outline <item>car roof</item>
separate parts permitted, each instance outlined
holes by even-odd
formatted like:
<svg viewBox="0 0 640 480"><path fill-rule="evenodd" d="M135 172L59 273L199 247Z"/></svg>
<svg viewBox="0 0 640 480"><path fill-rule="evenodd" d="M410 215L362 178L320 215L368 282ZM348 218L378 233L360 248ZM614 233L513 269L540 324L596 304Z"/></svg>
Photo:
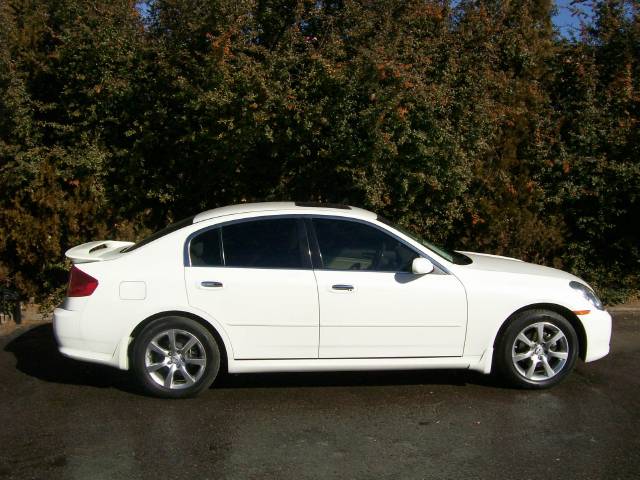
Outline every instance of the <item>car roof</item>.
<svg viewBox="0 0 640 480"><path fill-rule="evenodd" d="M219 217L238 214L266 212L293 214L299 213L314 214L312 213L327 214L341 214L342 217L347 212L349 217L365 219L374 219L378 216L370 211L355 207L343 205L315 203L311 202L262 202L258 203L246 203L226 206L205 211L198 214L193 218L193 223L195 223Z"/></svg>

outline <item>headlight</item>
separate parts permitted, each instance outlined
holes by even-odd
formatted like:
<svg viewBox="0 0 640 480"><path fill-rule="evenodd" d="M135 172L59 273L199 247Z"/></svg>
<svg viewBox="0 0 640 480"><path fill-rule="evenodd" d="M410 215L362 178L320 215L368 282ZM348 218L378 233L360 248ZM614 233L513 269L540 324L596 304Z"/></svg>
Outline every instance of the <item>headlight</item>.
<svg viewBox="0 0 640 480"><path fill-rule="evenodd" d="M605 310L602 303L593 290L581 283L575 281L571 281L569 285L572 288L580 292L584 298L596 308L600 310Z"/></svg>

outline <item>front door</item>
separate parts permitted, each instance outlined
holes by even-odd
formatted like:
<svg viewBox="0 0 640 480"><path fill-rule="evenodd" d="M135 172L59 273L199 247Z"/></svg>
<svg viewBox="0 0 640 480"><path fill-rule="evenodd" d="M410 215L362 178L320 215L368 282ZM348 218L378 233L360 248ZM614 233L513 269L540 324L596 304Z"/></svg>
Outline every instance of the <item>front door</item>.
<svg viewBox="0 0 640 480"><path fill-rule="evenodd" d="M466 296L463 286L455 276L439 271L424 275L411 274L411 262L419 255L416 250L376 226L353 220L317 217L312 220L321 256L321 267L315 270L320 301L320 358L429 357L462 355L466 328Z"/></svg>
<svg viewBox="0 0 640 480"><path fill-rule="evenodd" d="M231 340L234 359L318 358L319 309L316 282L310 263L308 246L302 220L292 217L262 219L258 218L226 224L203 231L192 238L189 245L190 264L184 268L189 304L206 312L223 325Z"/></svg>

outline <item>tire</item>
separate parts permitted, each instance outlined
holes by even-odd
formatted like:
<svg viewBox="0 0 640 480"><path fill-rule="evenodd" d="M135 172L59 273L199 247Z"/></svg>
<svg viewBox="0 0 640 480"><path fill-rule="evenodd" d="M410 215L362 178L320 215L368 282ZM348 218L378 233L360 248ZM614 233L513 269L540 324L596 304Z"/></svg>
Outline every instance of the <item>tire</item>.
<svg viewBox="0 0 640 480"><path fill-rule="evenodd" d="M551 387L561 382L573 369L578 355L579 345L578 338L574 328L567 319L555 312L546 310L529 310L521 313L512 320L497 342L494 358L498 373L512 386L529 389L542 389ZM542 328L543 342L539 341L540 328Z"/></svg>
<svg viewBox="0 0 640 480"><path fill-rule="evenodd" d="M210 386L217 376L220 366L220 350L216 341L210 332L199 323L191 319L178 316L169 316L158 319L147 325L135 339L132 354L133 370L140 384L148 394L164 398L186 398L195 396Z"/></svg>

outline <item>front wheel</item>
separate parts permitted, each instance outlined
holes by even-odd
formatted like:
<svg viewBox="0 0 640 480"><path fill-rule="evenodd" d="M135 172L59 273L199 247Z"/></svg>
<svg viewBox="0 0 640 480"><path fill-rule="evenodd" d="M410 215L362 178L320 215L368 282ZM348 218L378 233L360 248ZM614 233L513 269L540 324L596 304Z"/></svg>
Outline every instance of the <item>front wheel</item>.
<svg viewBox="0 0 640 480"><path fill-rule="evenodd" d="M133 369L140 383L147 392L155 396L167 398L182 398L194 396L210 386L218 374L220 363L220 352L216 341L207 329L192 319L174 316L155 320L147 326L135 340L133 351Z"/></svg>
<svg viewBox="0 0 640 480"><path fill-rule="evenodd" d="M575 330L568 320L555 312L544 310L531 310L520 313L511 323L498 341L495 353L497 369L508 382L517 387L535 389L547 388L555 385L562 381L572 370L576 361L578 352L578 339Z"/></svg>

